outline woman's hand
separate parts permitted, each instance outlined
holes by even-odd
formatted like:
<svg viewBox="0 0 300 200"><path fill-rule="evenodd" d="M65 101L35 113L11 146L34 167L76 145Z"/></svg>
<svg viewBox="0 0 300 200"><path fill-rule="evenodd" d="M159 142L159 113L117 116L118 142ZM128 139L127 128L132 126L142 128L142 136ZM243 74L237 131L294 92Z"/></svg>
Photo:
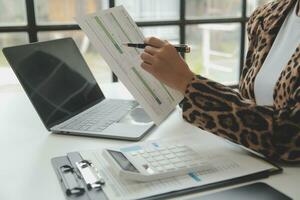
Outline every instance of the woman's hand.
<svg viewBox="0 0 300 200"><path fill-rule="evenodd" d="M144 62L141 64L142 68L146 70L160 81L164 83L170 87L175 89L179 91L184 95L186 88L188 84L192 79L194 75L190 70L188 66L183 59L172 45L167 42L154 37L150 37L145 40L145 43L151 45L145 47L144 51L141 55L141 58Z"/></svg>

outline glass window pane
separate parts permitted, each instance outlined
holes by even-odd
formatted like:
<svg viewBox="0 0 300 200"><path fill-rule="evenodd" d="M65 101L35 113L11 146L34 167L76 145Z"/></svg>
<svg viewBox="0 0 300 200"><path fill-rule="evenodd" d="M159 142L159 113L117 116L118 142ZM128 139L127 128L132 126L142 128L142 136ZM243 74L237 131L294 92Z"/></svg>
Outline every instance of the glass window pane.
<svg viewBox="0 0 300 200"><path fill-rule="evenodd" d="M179 0L129 0L131 1L125 0L116 0L116 5L123 5L129 13L133 18L134 20L139 21L150 21L169 20L174 20L179 19Z"/></svg>
<svg viewBox="0 0 300 200"><path fill-rule="evenodd" d="M224 84L237 84L239 76L239 68L240 46L240 24L231 23L229 24L210 24L194 25L190 25L186 27L186 36L187 44L191 46L191 53L186 54L186 60L192 70L197 74L199 74L216 81L220 82Z"/></svg>
<svg viewBox="0 0 300 200"><path fill-rule="evenodd" d="M178 44L180 40L179 39L179 27L177 26L161 26L157 27L142 27L141 29L145 37L149 37L153 36L164 40L168 40L171 43Z"/></svg>
<svg viewBox="0 0 300 200"><path fill-rule="evenodd" d="M76 43L84 57L87 63L96 79L99 83L104 83L111 82L112 78L112 73L110 69L106 63L97 50L93 47L91 43L82 31L52 31L50 32L40 32L38 33L38 37L39 41L43 41L67 37L72 37Z"/></svg>
<svg viewBox="0 0 300 200"><path fill-rule="evenodd" d="M80 14L91 13L97 10L108 8L108 0L35 0L36 19L38 24L66 24L75 23L75 20L73 18Z"/></svg>
<svg viewBox="0 0 300 200"><path fill-rule="evenodd" d="M0 49L6 47L18 45L28 43L28 38L27 33L0 33ZM6 60L6 59L2 53L0 53L0 86L5 85L18 83L18 82L12 70Z"/></svg>
<svg viewBox="0 0 300 200"><path fill-rule="evenodd" d="M0 49L2 49L5 47L13 46L23 44L28 43L28 38L27 33L0 33ZM6 60L3 54L1 52L0 55L0 68L9 66L9 65Z"/></svg>
<svg viewBox="0 0 300 200"><path fill-rule="evenodd" d="M247 0L247 15L250 16L253 11L259 6L267 3L273 1L271 0Z"/></svg>
<svg viewBox="0 0 300 200"><path fill-rule="evenodd" d="M217 0L190 0L186 1L186 18L188 19L209 18L221 18L236 17L240 17L241 15L241 6L242 0L221 0L223 1Z"/></svg>
<svg viewBox="0 0 300 200"><path fill-rule="evenodd" d="M0 26L10 26L21 25L25 25L27 24L26 20L26 15L25 0L0 0Z"/></svg>

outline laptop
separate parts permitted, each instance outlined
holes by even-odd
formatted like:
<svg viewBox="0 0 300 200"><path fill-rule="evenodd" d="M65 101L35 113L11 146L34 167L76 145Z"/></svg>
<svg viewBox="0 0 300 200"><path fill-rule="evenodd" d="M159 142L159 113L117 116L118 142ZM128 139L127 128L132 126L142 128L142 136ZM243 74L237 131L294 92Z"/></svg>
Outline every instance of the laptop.
<svg viewBox="0 0 300 200"><path fill-rule="evenodd" d="M79 50L72 38L62 39L40 42L17 46L4 48L3 52L22 86L44 124L46 128L54 133L88 136L132 140L136 141L141 139L154 125L154 123L136 101L132 100L110 99L106 99Z"/></svg>

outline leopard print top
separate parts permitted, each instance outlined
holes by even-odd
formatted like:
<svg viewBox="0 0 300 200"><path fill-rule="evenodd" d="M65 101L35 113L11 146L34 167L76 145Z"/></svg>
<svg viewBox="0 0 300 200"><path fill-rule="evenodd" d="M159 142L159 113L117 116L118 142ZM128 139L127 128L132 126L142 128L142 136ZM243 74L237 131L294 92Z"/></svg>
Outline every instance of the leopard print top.
<svg viewBox="0 0 300 200"><path fill-rule="evenodd" d="M260 106L255 104L254 85L254 80L266 57L271 48L277 34L287 15L298 0L279 0L267 4L255 10L249 20L247 28L249 43L249 49L247 53L245 65L242 72L238 92L228 87L208 79L201 76L195 76L187 87L183 104L183 117L186 121L212 133L249 148L262 154L271 159L290 162L300 162L300 57L300 44L297 48L286 66L283 70L276 84L273 97L274 101L273 106Z"/></svg>

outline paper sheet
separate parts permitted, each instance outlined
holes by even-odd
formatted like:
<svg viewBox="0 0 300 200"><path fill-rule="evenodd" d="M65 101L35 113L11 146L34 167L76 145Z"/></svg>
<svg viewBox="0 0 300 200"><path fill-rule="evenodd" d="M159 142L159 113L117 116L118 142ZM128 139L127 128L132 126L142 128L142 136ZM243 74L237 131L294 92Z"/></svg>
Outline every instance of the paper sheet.
<svg viewBox="0 0 300 200"><path fill-rule="evenodd" d="M143 50L124 46L123 43L143 43L144 37L142 33L139 29L136 24L126 11L123 6L119 6L90 15L77 17L76 20L81 28L87 35L94 46L101 54L110 67L148 114L156 124L160 124L183 98L182 94L168 87L160 82L147 72L143 70L140 66L141 63L140 54Z"/></svg>
<svg viewBox="0 0 300 200"><path fill-rule="evenodd" d="M210 167L201 171L182 176L144 183L125 180L118 177L118 176L112 169L107 161L102 157L102 150L98 150L83 152L79 153L86 159L92 160L100 170L101 176L105 178L106 183L103 189L108 197L115 200L132 199L136 199L148 197L169 192L176 191L231 179L274 168L272 165L262 160L252 157L245 151L223 141L209 141L205 136L206 140L199 134L189 134L183 137L180 137L167 140L158 140L132 144L126 147L128 151L136 151L140 146L147 145L153 145L155 146L167 144L185 144L197 151L201 157L201 160L209 164ZM120 150L124 151L124 147L120 147Z"/></svg>

